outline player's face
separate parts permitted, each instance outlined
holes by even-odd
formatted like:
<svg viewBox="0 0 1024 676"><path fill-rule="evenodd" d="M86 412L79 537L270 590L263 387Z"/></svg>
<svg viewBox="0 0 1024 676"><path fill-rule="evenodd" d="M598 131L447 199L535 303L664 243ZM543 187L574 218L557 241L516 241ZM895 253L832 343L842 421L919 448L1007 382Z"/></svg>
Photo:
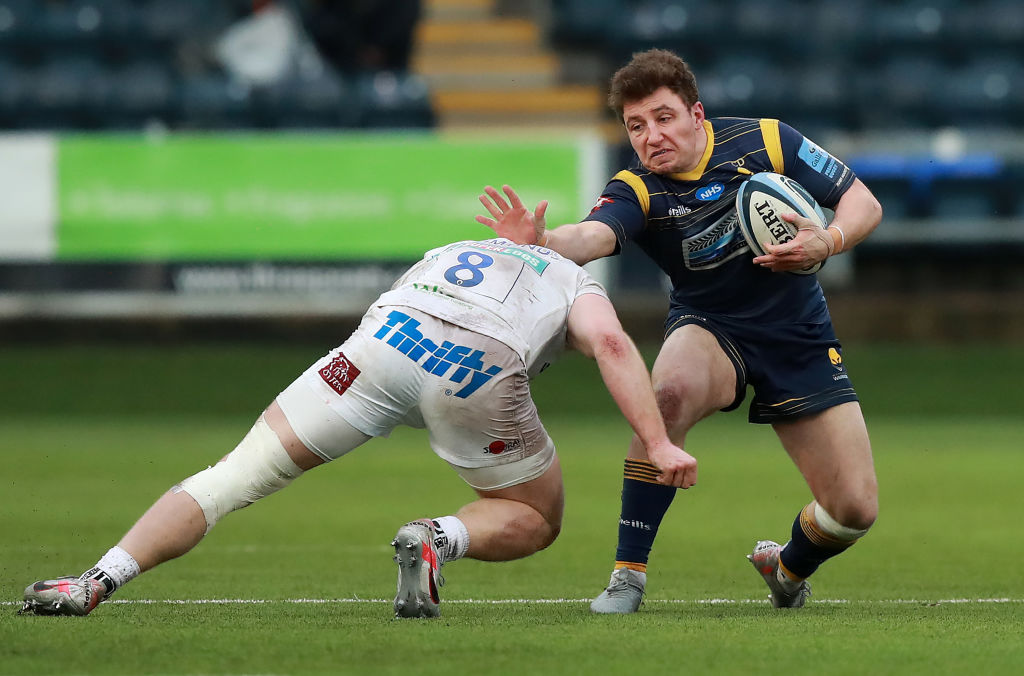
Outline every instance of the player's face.
<svg viewBox="0 0 1024 676"><path fill-rule="evenodd" d="M689 108L679 96L666 87L662 87L647 97L624 105L623 119L630 142L644 166L656 174L667 174L689 171L697 166L703 154L707 139L703 126L704 114L702 103L698 102Z"/></svg>

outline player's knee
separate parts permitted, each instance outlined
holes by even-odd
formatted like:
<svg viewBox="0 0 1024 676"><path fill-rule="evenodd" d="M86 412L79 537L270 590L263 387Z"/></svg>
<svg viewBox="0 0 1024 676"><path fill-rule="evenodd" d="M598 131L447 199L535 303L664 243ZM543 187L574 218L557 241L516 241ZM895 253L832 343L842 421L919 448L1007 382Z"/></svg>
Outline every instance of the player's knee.
<svg viewBox="0 0 1024 676"><path fill-rule="evenodd" d="M537 550L544 549L554 543L561 531L561 522L559 518L558 520L545 520L545 526L541 530Z"/></svg>
<svg viewBox="0 0 1024 676"><path fill-rule="evenodd" d="M229 513L246 506L288 485L303 472L291 459L274 432L261 417L234 450L221 461L181 482L175 489L188 493L198 504L202 510L207 523L207 532L222 518Z"/></svg>
<svg viewBox="0 0 1024 676"><path fill-rule="evenodd" d="M667 429L671 430L676 427L682 418L682 406L685 399L685 388L681 384L675 383L658 384L654 391L658 408Z"/></svg>
<svg viewBox="0 0 1024 676"><path fill-rule="evenodd" d="M837 540L853 542L865 535L872 526L877 518L878 510L876 498L866 496L860 499L842 501L827 509L817 502L813 503L814 519L820 529Z"/></svg>

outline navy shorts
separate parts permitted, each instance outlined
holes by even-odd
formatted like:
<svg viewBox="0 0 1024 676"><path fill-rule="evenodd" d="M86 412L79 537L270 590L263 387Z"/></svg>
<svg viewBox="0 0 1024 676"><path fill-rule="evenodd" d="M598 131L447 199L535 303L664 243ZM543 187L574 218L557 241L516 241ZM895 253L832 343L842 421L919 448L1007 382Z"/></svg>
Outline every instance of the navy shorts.
<svg viewBox="0 0 1024 676"><path fill-rule="evenodd" d="M736 399L722 411L734 410L743 402L748 383L753 389L754 397L750 405L748 418L751 423L776 423L817 412L847 402L858 400L842 359L842 349L830 321L798 323L762 324L715 315L695 312L689 308L676 306L672 308L666 321L665 338L681 326L695 324L711 332L735 367L737 380Z"/></svg>

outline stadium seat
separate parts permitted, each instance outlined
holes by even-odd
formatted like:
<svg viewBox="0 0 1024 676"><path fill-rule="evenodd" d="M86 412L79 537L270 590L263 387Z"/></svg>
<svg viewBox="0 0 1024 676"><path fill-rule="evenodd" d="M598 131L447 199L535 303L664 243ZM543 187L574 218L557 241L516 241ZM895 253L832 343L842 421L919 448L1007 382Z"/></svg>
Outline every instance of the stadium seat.
<svg viewBox="0 0 1024 676"><path fill-rule="evenodd" d="M13 57L17 56L17 51L36 42L38 21L37 16L41 8L35 0L0 0L0 50L9 56Z"/></svg>
<svg viewBox="0 0 1024 676"><path fill-rule="evenodd" d="M57 58L31 72L26 92L24 114L30 128L43 129L93 129L103 125L100 116L108 102L110 94L110 79L106 77L103 67L90 57Z"/></svg>
<svg viewBox="0 0 1024 676"><path fill-rule="evenodd" d="M924 128L937 126L940 116L933 105L935 93L942 91L947 82L946 67L927 56L906 56L898 55L887 61L878 69L865 69L858 73L856 80L860 122L867 128Z"/></svg>
<svg viewBox="0 0 1024 676"><path fill-rule="evenodd" d="M361 121L361 102L353 87L346 80L329 69L321 67L315 72L299 74L255 93L261 124L270 128L325 129L335 127L356 127Z"/></svg>
<svg viewBox="0 0 1024 676"><path fill-rule="evenodd" d="M102 122L104 127L116 129L139 129L148 123L159 122L171 127L174 121L177 88L174 79L164 64L157 62L136 62L110 72L112 80L110 100L103 113Z"/></svg>
<svg viewBox="0 0 1024 676"><path fill-rule="evenodd" d="M1000 56L981 56L963 66L949 70L946 85L934 94L934 105L947 123L963 127L988 128L995 126L1010 127L1024 120L1024 65L1012 55Z"/></svg>
<svg viewBox="0 0 1024 676"><path fill-rule="evenodd" d="M793 105L793 89L796 79L787 74L781 66L756 53L737 53L720 60L710 69L697 71L700 95L709 116L747 116L787 118L787 113Z"/></svg>
<svg viewBox="0 0 1024 676"><path fill-rule="evenodd" d="M434 126L435 118L427 85L423 79L415 75L391 71L381 71L360 76L357 81L357 92L360 105L360 126L368 128L390 127L395 128L426 128Z"/></svg>
<svg viewBox="0 0 1024 676"><path fill-rule="evenodd" d="M930 185L929 216L937 220L984 220L996 218L1004 215L1004 209L1001 198L999 181L989 176L944 176L933 179Z"/></svg>
<svg viewBox="0 0 1024 676"><path fill-rule="evenodd" d="M1015 48L1019 50L1024 41L1024 4L1017 0L980 0L970 3L962 3L950 16L950 39L967 52L974 54L988 49Z"/></svg>
<svg viewBox="0 0 1024 676"><path fill-rule="evenodd" d="M623 25L626 9L624 0L553 0L552 5L552 14L549 35L549 39L558 46L596 50L606 43L615 26Z"/></svg>
<svg viewBox="0 0 1024 676"><path fill-rule="evenodd" d="M621 16L622 22L613 25L609 31L607 47L617 62L627 59L633 52L655 47L674 50L690 63L705 62L718 44L721 27L728 24L728 16L724 7L720 4L693 0L639 0L630 4L628 11Z"/></svg>
<svg viewBox="0 0 1024 676"><path fill-rule="evenodd" d="M25 123L27 100L31 77L30 73L23 67L9 61L0 61L0 129L16 129L23 128Z"/></svg>
<svg viewBox="0 0 1024 676"><path fill-rule="evenodd" d="M886 224L890 225L908 219L921 217L922 211L916 206L922 203L919 199L915 199L915 188L909 177L903 176L873 177L867 176L859 176L877 198L883 209L883 217Z"/></svg>
<svg viewBox="0 0 1024 676"><path fill-rule="evenodd" d="M233 80L221 72L211 72L184 78L181 84L178 103L179 107L177 117L178 125L185 129L226 129L249 128L257 125L258 119L253 102L252 89L244 83Z"/></svg>

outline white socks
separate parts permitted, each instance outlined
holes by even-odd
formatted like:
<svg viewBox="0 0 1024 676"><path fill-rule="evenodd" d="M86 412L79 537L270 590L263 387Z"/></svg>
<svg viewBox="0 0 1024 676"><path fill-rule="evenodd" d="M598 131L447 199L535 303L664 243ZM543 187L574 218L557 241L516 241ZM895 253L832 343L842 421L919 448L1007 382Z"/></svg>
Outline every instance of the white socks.
<svg viewBox="0 0 1024 676"><path fill-rule="evenodd" d="M452 561L463 557L468 550L470 538L468 530L463 522L455 516L443 516L432 520L435 527L436 535L434 542L435 546L439 551L444 562Z"/></svg>
<svg viewBox="0 0 1024 676"><path fill-rule="evenodd" d="M141 573L140 566L128 552L118 546L114 546L105 553L94 567L80 576L82 580L91 578L98 580L104 584L107 590L105 595L108 597L119 588Z"/></svg>

